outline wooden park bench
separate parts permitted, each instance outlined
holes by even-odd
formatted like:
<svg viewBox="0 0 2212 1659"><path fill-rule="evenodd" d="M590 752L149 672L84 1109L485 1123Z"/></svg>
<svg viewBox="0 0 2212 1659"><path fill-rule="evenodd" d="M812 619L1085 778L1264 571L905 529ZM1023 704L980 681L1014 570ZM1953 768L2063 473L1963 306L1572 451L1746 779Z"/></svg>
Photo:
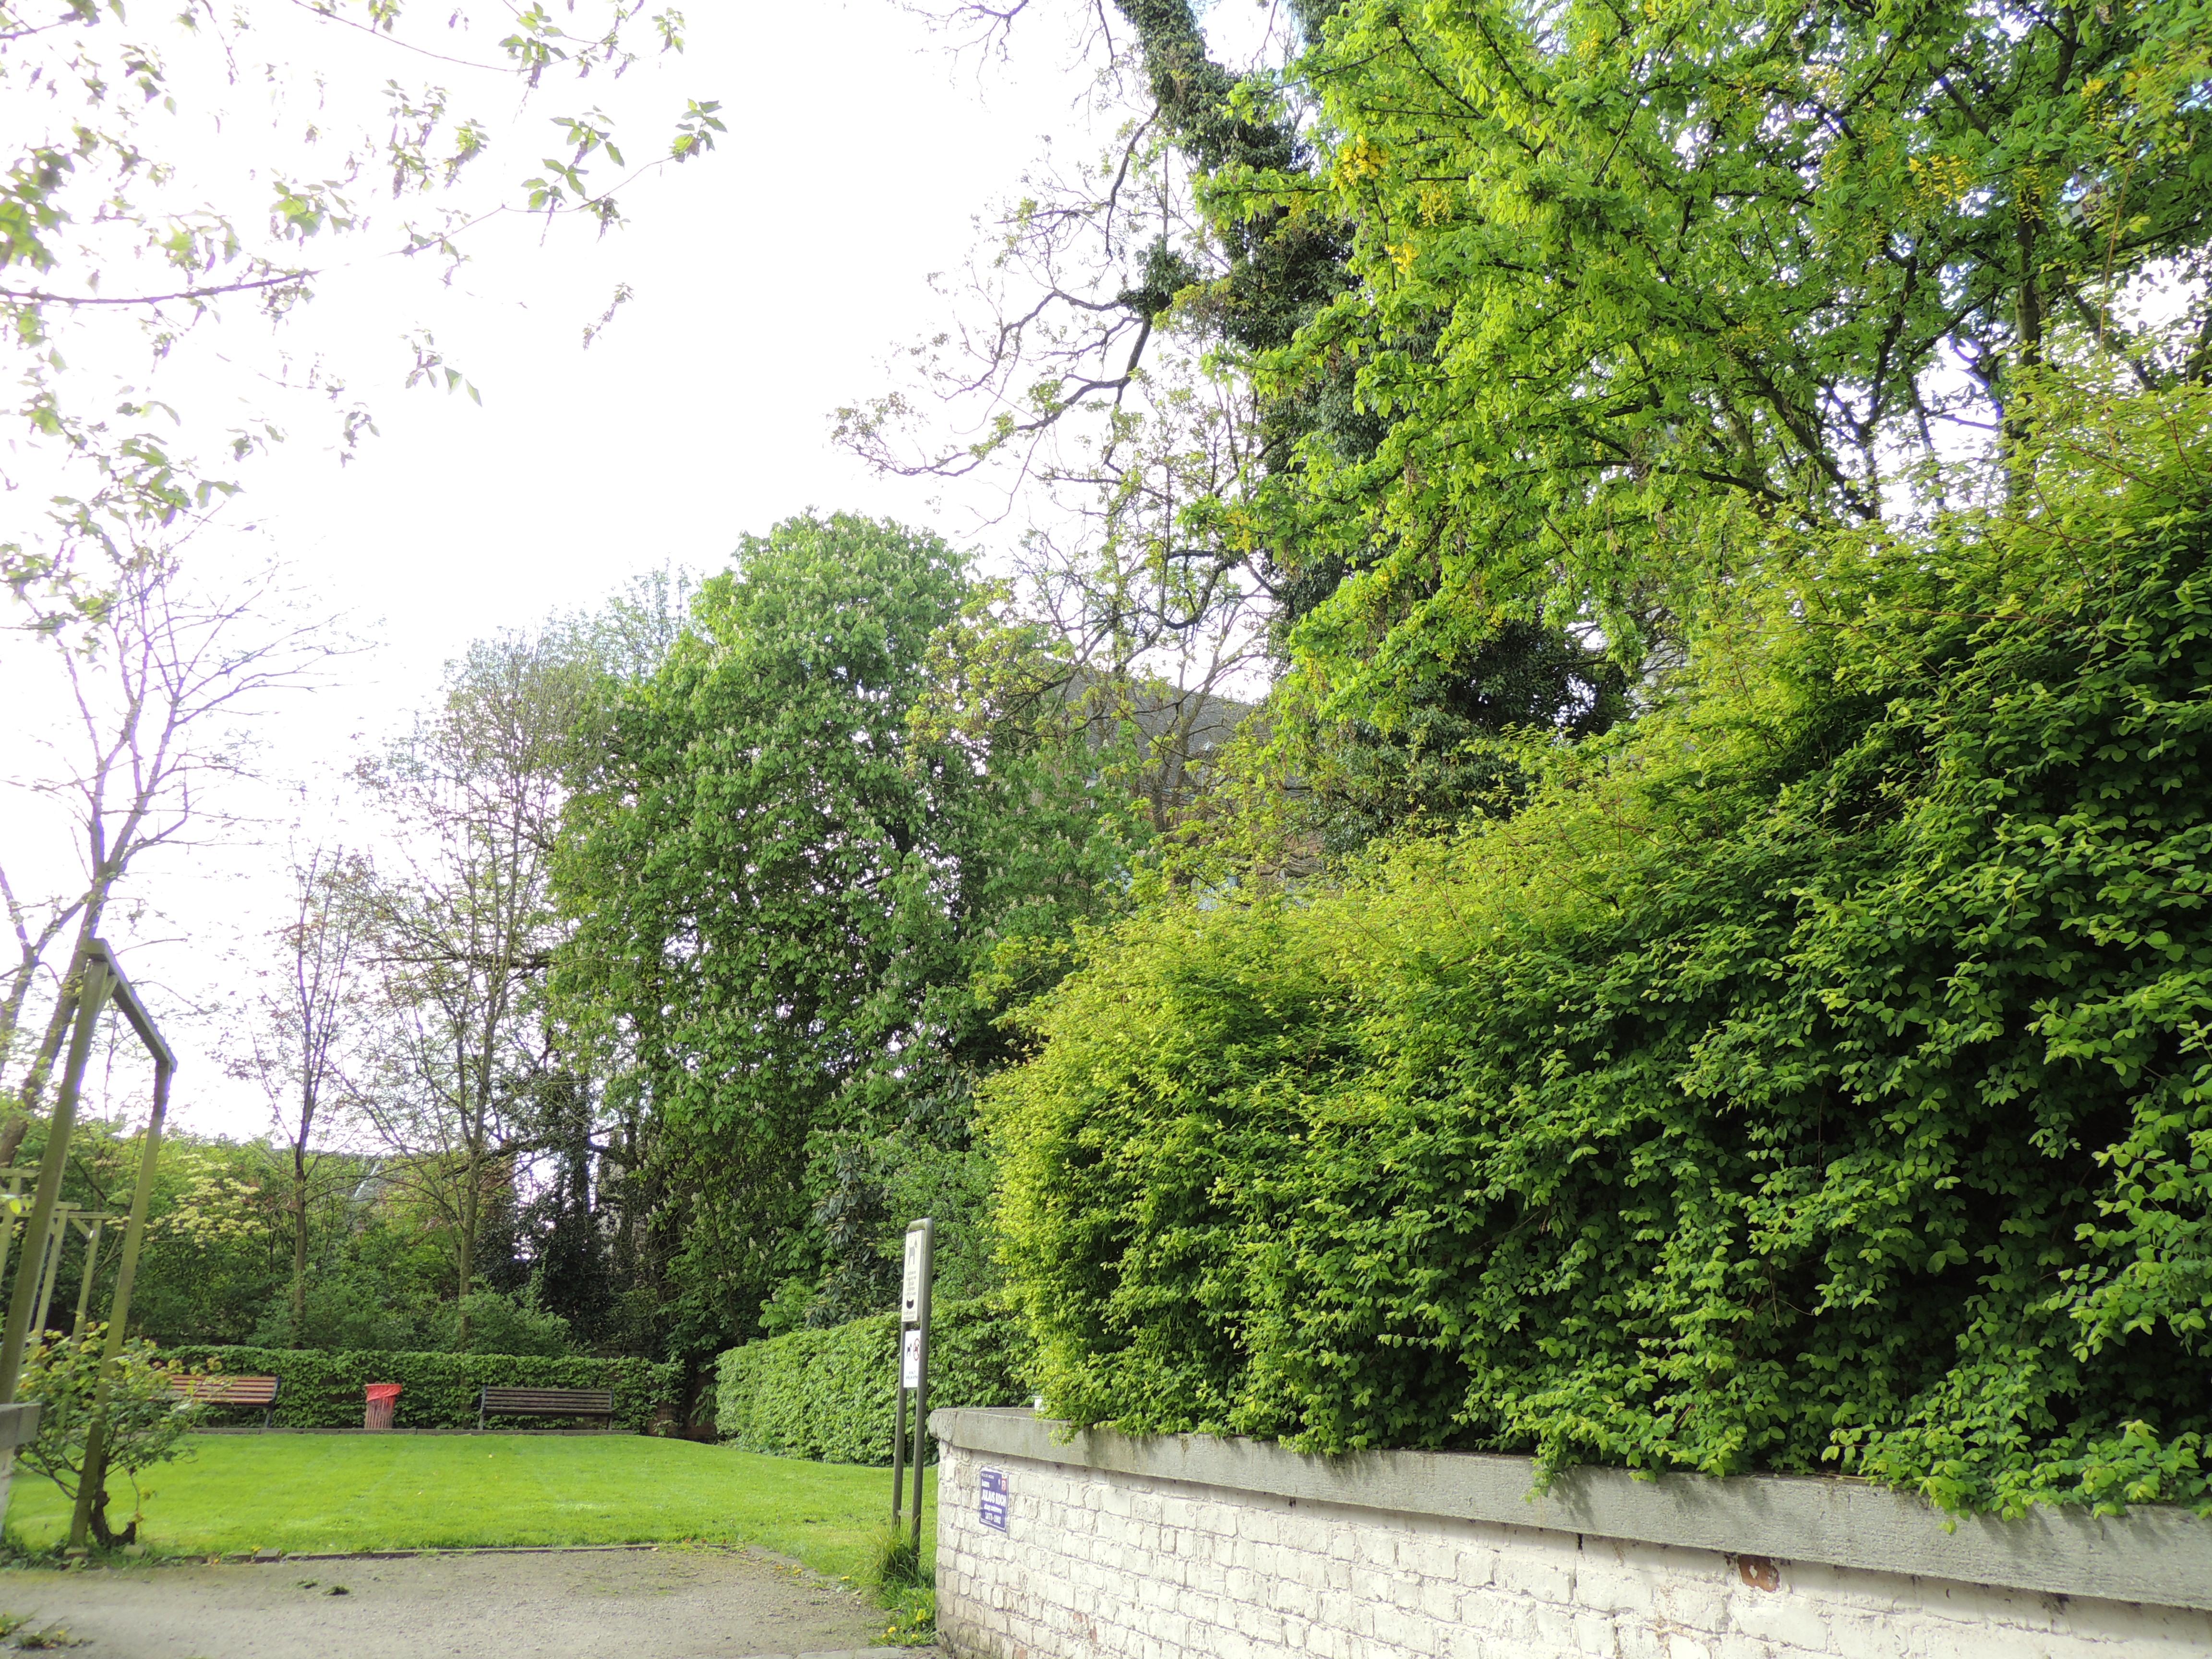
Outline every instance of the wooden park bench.
<svg viewBox="0 0 2212 1659"><path fill-rule="evenodd" d="M611 1431L614 1404L612 1390L486 1387L482 1389L478 1428L483 1431L489 1415L605 1418Z"/></svg>
<svg viewBox="0 0 2212 1659"><path fill-rule="evenodd" d="M262 1408L264 1412L263 1428L266 1430L273 1422L274 1407L280 1388L280 1379L275 1376L174 1375L168 1379L168 1387L181 1402L209 1407Z"/></svg>

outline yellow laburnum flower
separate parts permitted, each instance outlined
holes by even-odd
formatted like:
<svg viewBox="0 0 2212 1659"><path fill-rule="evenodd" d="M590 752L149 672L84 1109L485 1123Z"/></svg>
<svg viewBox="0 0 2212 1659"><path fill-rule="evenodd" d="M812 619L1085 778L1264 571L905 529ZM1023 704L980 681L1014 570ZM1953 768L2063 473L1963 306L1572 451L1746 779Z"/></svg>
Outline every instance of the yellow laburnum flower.
<svg viewBox="0 0 2212 1659"><path fill-rule="evenodd" d="M1355 137L1340 154L1339 168L1354 179L1378 176L1386 169L1386 156L1383 150L1362 136Z"/></svg>

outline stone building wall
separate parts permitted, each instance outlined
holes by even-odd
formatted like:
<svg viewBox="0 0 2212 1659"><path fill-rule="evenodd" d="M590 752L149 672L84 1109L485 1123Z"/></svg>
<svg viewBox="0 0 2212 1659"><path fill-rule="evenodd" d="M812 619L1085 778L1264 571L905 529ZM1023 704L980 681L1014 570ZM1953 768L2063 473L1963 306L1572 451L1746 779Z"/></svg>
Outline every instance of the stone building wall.
<svg viewBox="0 0 2212 1659"><path fill-rule="evenodd" d="M1313 1459L1249 1443L1085 1435L1064 1443L1030 1413L957 1411L932 1416L941 1449L937 1569L939 1632L949 1653L969 1659L1246 1659L1285 1653L1331 1659L1556 1659L1589 1655L1657 1659L2171 1659L2212 1654L2212 1529L2185 1515L2138 1515L2114 1522L2069 1516L1957 1525L1898 1494L1840 1481L1633 1480L1598 1471L1532 1499L1533 1469L1524 1460L1408 1454Z"/></svg>

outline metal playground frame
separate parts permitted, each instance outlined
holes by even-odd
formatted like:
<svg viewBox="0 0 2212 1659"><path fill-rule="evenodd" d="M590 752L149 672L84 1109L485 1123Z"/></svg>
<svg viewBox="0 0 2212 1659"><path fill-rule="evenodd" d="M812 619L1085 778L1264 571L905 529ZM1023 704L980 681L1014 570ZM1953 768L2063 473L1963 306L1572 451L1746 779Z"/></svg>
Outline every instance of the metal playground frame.
<svg viewBox="0 0 2212 1659"><path fill-rule="evenodd" d="M44 1329L64 1248L73 1228L84 1235L88 1249L76 1313L75 1334L84 1331L103 1227L118 1218L111 1213L83 1212L62 1202L60 1194L85 1071L100 1017L111 1002L124 1014L155 1065L152 1110L127 1219L107 1320L101 1366L69 1543L81 1548L86 1542L95 1495L104 1491L106 1471L106 1410L112 1378L122 1346L176 1060L110 947L97 939L85 945L63 987L70 1044L35 1182L0 1344L0 1406L15 1402L33 1333ZM3 1275L25 1170L0 1170L9 1181L11 1214L0 1250L0 1273Z"/></svg>

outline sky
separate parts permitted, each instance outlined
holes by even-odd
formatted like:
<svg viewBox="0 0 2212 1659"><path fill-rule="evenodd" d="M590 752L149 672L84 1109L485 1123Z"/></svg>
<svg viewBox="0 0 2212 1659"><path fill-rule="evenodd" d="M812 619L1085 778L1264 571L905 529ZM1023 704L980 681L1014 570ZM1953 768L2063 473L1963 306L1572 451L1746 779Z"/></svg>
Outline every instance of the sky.
<svg viewBox="0 0 2212 1659"><path fill-rule="evenodd" d="M951 489L875 476L829 441L834 410L890 386L890 355L948 320L933 274L959 272L979 242L976 218L1018 190L1023 169L1054 151L1069 161L1100 142L1090 101L1095 72L1074 43L1073 0L1039 0L1005 58L963 53L891 0L718 1L690 9L685 56L636 70L620 94L641 109L689 97L720 99L730 130L712 157L660 172L623 194L628 226L598 241L513 222L471 242L472 260L447 289L368 258L326 276L308 313L287 325L287 349L337 363L374 406L380 433L344 465L310 432L258 464L207 559L281 557L296 586L299 612L335 615L362 644L312 692L276 700L255 722L257 782L234 785L222 805L244 823L190 851L152 854L131 878L143 914L117 914L107 931L180 1051L174 1120L198 1131L256 1135L269 1126L258 1093L225 1077L216 1056L267 930L281 920L290 846L308 838L361 836L338 784L345 768L435 696L441 666L473 638L599 603L634 574L672 564L718 569L740 536L806 509L852 509L929 526L985 551L1007 534L995 485ZM0 779L34 775L43 668L18 635L0 641L0 688L17 715L0 738ZM34 799L10 791L1 831L10 866L66 884L68 828ZM194 342L167 371L171 395L229 396L255 343L216 331ZM483 398L398 387L410 361L400 336L426 325ZM1268 13L1226 0L1208 18L1229 39L1252 36ZM581 337L621 283L635 293L587 350ZM207 142L205 167L238 167L233 131ZM322 33L301 51L365 50Z"/></svg>

